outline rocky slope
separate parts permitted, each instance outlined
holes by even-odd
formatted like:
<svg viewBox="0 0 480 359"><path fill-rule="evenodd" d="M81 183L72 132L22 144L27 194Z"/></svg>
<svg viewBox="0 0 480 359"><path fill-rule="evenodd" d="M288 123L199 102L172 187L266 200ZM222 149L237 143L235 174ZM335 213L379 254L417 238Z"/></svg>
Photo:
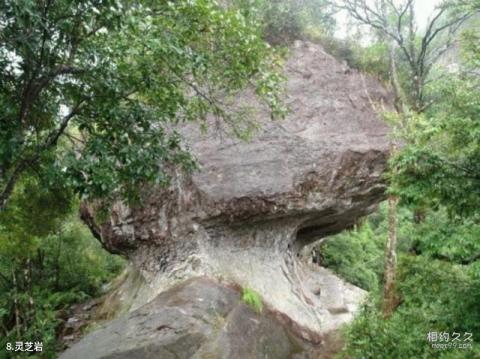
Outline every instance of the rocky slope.
<svg viewBox="0 0 480 359"><path fill-rule="evenodd" d="M382 177L387 162L389 145L388 128L376 114L388 105L388 94L377 82L350 69L327 54L319 45L296 41L285 67L287 80L285 101L291 111L284 121L271 121L268 113L247 94L237 101L254 105L252 115L262 127L249 142L219 135L215 130L203 135L194 124L183 125L180 131L201 165L200 170L191 175L175 172L170 188L150 188L144 192L145 204L140 208L129 208L120 202L113 206L111 219L100 225L93 220L94 205L84 204L81 216L112 252L125 254L141 274L143 283L127 296L130 313L93 333L64 354L64 358L82 357L82 351L89 350L88 357L142 358L147 357L170 358L270 358L309 357L309 347L320 348L326 336L351 318L363 296L363 291L341 280L327 270L302 261L299 253L306 244L350 227L361 217L369 213L383 197L385 187ZM261 295L267 308L262 314L250 312L237 301L241 288L252 288ZM186 337L178 326L192 327ZM182 292L182 300L176 297L178 289Z"/></svg>

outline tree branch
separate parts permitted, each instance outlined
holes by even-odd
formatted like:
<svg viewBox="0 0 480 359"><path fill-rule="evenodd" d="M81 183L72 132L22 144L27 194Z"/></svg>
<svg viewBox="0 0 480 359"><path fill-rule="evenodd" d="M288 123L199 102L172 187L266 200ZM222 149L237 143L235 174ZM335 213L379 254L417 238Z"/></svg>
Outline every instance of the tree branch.
<svg viewBox="0 0 480 359"><path fill-rule="evenodd" d="M4 210L9 199L18 180L23 172L38 161L43 151L56 145L59 138L64 132L72 118L77 115L86 100L82 100L76 105L72 111L63 118L57 130L50 133L43 144L37 148L35 155L29 158L20 159L17 164L0 195L0 211Z"/></svg>

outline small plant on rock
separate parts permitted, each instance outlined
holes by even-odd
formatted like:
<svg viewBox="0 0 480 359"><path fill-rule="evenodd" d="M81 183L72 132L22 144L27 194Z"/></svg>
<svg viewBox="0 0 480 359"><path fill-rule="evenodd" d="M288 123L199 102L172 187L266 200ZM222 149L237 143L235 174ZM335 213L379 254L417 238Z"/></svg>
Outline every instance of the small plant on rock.
<svg viewBox="0 0 480 359"><path fill-rule="evenodd" d="M263 308L263 304L261 296L251 288L244 288L242 292L242 301L246 304L248 305L257 312L259 313L261 312Z"/></svg>

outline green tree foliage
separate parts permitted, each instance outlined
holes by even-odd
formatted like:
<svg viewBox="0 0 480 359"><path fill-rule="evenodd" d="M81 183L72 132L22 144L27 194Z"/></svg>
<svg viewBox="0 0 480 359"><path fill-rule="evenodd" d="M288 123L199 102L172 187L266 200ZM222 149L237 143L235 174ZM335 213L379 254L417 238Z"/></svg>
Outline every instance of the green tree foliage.
<svg viewBox="0 0 480 359"><path fill-rule="evenodd" d="M451 218L443 207L442 209L431 213L423 222L416 225L416 236L412 238L410 245L414 252L434 258L454 263L467 265L473 263L480 258L480 243L479 239L480 229L480 224L476 221L470 218L465 219L457 218Z"/></svg>
<svg viewBox="0 0 480 359"><path fill-rule="evenodd" d="M393 314L386 320L382 314L382 292L384 239L388 233L387 210L384 202L377 212L368 217L362 226L327 239L319 249L322 259L321 264L330 268L347 280L369 291L369 298L353 323L345 328L346 347L338 358L474 358L480 354L480 347L474 341L473 349L453 349L441 351L433 349L427 339L428 332L467 333L472 333L474 338L480 331L480 312L478 308L480 297L480 271L478 234L480 228L474 222L453 220L444 209L429 212L424 221L418 224L412 221L412 211L404 207L399 207L398 248L399 258L397 280L397 292L399 302Z"/></svg>
<svg viewBox="0 0 480 359"><path fill-rule="evenodd" d="M388 55L388 46L383 42L376 42L366 46L359 46L353 47L354 54L353 59L349 63L352 67L357 68L361 71L375 76L385 83L388 83L390 74Z"/></svg>
<svg viewBox="0 0 480 359"><path fill-rule="evenodd" d="M47 190L45 185L31 178L21 180L13 195L9 207L0 214L0 347L4 350L6 343L20 341L42 341L44 346L43 357L54 357L56 351L60 349L57 344L57 329L61 321L57 314L76 302L99 295L103 284L112 279L123 265L122 259L107 254L76 216L76 206L68 192L55 188Z"/></svg>
<svg viewBox="0 0 480 359"><path fill-rule="evenodd" d="M259 29L238 11L221 7L209 0L165 2L100 0L62 1L4 0L0 4L0 207L4 208L19 179L24 176L48 175L63 183L68 183L78 194L99 198L135 198L138 187L144 182L167 183L166 167L174 163L185 169L193 169L194 161L181 145L181 140L171 125L180 121L205 120L209 113L227 122L234 133L241 135L252 126L242 126L242 111L228 111L225 102L237 91L250 85L276 116L283 113L278 99L280 78L275 71L279 60L259 36Z"/></svg>
<svg viewBox="0 0 480 359"><path fill-rule="evenodd" d="M321 246L316 250L320 253L321 259L319 264L330 268L350 282L366 290L374 290L378 289L380 276L382 272L383 252L383 247L384 239L376 235L369 223L351 231L340 234L333 239L329 239ZM363 259L358 261L359 256Z"/></svg>
<svg viewBox="0 0 480 359"><path fill-rule="evenodd" d="M348 281L366 290L376 292L381 286L383 275L383 262L385 239L388 230L387 221L387 208L386 203L382 203L378 211L370 216L363 224L355 226L352 230L343 232L333 237L328 239L315 249L320 257L319 264L330 268L335 271ZM399 221L403 224L398 230L398 246L400 250L407 251L411 244L412 238L412 226L409 220L411 213L408 209L402 208L398 212Z"/></svg>
<svg viewBox="0 0 480 359"><path fill-rule="evenodd" d="M394 185L406 201L417 205L435 207L442 205L448 208L452 214L474 217L478 216L478 204L480 200L480 121L480 100L478 93L480 86L479 64L480 56L478 49L479 38L478 33L469 32L464 37L465 64L458 64L459 70L454 73L445 74L442 80L437 81L430 87L437 100L432 105L429 111L420 115L412 115L401 133L408 144L393 162L399 169L398 175L392 178Z"/></svg>
<svg viewBox="0 0 480 359"><path fill-rule="evenodd" d="M480 314L477 303L480 299L479 280L473 276L471 269L421 256L404 256L400 256L397 289L402 301L390 318L384 319L378 309L379 303L373 297L347 331L347 349L338 357L371 358L472 358L480 356L480 347L473 338L473 348L440 350L432 348L432 344L427 340L428 332L448 333L451 340L453 333L460 333L461 337L466 333L472 333L474 338L480 332L479 322Z"/></svg>
<svg viewBox="0 0 480 359"><path fill-rule="evenodd" d="M241 9L247 18L254 18L261 25L263 36L269 43L276 45L284 45L294 40L303 38L311 32L325 34L331 34L335 23L330 3L326 0L276 0L272 1L264 0L231 0L230 4Z"/></svg>

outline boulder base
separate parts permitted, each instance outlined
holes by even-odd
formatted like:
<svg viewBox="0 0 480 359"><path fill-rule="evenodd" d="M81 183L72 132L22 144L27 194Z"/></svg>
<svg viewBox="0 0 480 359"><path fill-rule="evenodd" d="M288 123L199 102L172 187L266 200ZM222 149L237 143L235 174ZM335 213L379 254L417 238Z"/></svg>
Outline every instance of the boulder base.
<svg viewBox="0 0 480 359"><path fill-rule="evenodd" d="M242 301L238 289L204 278L196 278L184 282L164 292L148 304L98 329L86 337L77 345L63 353L60 358L65 359L106 358L125 359L198 359L210 358L235 359L256 358L260 359L321 358L326 356L333 345L337 350L340 343L328 337L320 338L320 345L314 348L298 340L285 321L278 314L265 309L259 313Z"/></svg>

